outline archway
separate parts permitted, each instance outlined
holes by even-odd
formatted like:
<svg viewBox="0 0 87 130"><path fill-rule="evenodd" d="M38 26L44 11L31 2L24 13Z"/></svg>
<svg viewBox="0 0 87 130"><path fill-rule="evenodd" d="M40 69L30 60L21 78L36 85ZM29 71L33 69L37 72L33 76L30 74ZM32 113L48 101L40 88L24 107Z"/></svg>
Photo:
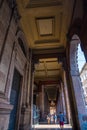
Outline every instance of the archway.
<svg viewBox="0 0 87 130"><path fill-rule="evenodd" d="M80 129L83 129L84 125L83 127L84 122L83 118L87 113L84 102L83 97L82 89L82 85L81 83L79 70L78 65L78 46L81 42L79 37L77 36L79 35L74 34L71 39L70 44L70 71L73 87L75 99L75 103L77 110L77 114L78 120L80 127Z"/></svg>

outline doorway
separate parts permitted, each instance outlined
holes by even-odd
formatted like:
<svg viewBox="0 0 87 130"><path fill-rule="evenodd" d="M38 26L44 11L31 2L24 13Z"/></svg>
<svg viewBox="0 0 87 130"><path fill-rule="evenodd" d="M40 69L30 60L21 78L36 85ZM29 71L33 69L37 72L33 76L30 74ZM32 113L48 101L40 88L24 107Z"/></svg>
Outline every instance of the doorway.
<svg viewBox="0 0 87 130"><path fill-rule="evenodd" d="M10 114L9 125L8 130L17 130L18 125L17 121L18 123L18 115L19 111L18 113L19 104L20 92L20 88L22 77L16 68L15 67L14 72L13 79L11 92L10 99L10 104L13 105L13 108Z"/></svg>

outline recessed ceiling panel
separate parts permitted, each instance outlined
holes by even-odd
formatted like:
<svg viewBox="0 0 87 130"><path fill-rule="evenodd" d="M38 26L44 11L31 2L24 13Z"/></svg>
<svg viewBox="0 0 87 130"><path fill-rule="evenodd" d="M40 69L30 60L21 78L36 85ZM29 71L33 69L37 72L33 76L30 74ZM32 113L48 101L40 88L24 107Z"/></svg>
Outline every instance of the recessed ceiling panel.
<svg viewBox="0 0 87 130"><path fill-rule="evenodd" d="M35 74L35 78L36 76L39 77L43 77L44 76L45 78L45 71L36 71Z"/></svg>
<svg viewBox="0 0 87 130"><path fill-rule="evenodd" d="M53 35L54 30L53 32L54 28L54 25L53 27L54 22L54 18L41 18L36 20L37 22L37 29L40 36L47 36L45 35L49 36L47 35Z"/></svg>
<svg viewBox="0 0 87 130"><path fill-rule="evenodd" d="M53 68L58 69L59 65L58 66L58 62L52 62L54 61L50 62L46 62L47 66L47 69L55 69Z"/></svg>
<svg viewBox="0 0 87 130"><path fill-rule="evenodd" d="M58 76L59 72L58 70L50 70L52 71L47 71L48 76Z"/></svg>
<svg viewBox="0 0 87 130"><path fill-rule="evenodd" d="M27 6L28 7L38 7L51 6L58 5L62 5L62 0L29 0L29 2Z"/></svg>

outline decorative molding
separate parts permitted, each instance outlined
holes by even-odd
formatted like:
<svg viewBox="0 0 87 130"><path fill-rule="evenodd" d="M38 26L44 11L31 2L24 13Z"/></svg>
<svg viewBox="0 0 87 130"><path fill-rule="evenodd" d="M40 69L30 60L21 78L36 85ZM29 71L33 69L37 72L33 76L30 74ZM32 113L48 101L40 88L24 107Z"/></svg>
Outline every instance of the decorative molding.
<svg viewBox="0 0 87 130"><path fill-rule="evenodd" d="M10 16L7 29L5 35L4 39L1 50L0 57L0 62L1 64L2 57L6 43L6 42L10 28L12 19L13 17L13 10L10 15Z"/></svg>
<svg viewBox="0 0 87 130"><path fill-rule="evenodd" d="M35 41L35 44L49 44L57 43L61 42L57 39L51 39L45 40L46 39L42 40L39 40ZM47 36L49 35L45 35L43 36Z"/></svg>
<svg viewBox="0 0 87 130"><path fill-rule="evenodd" d="M56 48L46 49L33 49L32 51L34 55L37 55L44 54L45 51L45 54L54 54L52 53L59 55L61 54L61 57L63 53L65 56L65 48L61 46L62 47L57 48L56 46Z"/></svg>
<svg viewBox="0 0 87 130"><path fill-rule="evenodd" d="M13 13L15 21L16 23L19 19L20 21L21 16L20 16L18 11L17 6L16 0L8 0L9 6L13 11Z"/></svg>
<svg viewBox="0 0 87 130"><path fill-rule="evenodd" d="M54 0L56 1L52 0L43 0L45 1L37 0L30 0L29 4L25 7L29 8L42 7L46 6L44 7L49 6L61 6L63 4L62 0Z"/></svg>

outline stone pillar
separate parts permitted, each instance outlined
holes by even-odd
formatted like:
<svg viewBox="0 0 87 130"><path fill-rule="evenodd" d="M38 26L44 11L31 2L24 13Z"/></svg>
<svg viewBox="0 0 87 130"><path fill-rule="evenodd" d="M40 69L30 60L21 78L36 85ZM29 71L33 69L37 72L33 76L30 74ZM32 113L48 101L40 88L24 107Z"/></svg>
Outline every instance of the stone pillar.
<svg viewBox="0 0 87 130"><path fill-rule="evenodd" d="M31 72L30 74L31 66L31 62L32 61L28 62L28 66L27 73L28 71L27 78L27 90L26 101L26 105L28 108L29 104L29 98L30 86L30 76Z"/></svg>
<svg viewBox="0 0 87 130"><path fill-rule="evenodd" d="M42 113L44 113L44 85L42 85Z"/></svg>
<svg viewBox="0 0 87 130"><path fill-rule="evenodd" d="M29 97L27 97L27 102L29 100L29 127L32 128L33 122L33 95L34 81L34 64L32 60L32 52L30 49L30 53L29 64L29 72L28 85L28 89ZM28 99L28 98L29 98L30 99Z"/></svg>
<svg viewBox="0 0 87 130"><path fill-rule="evenodd" d="M44 91L44 112L49 113L50 113L50 108L48 99L46 91Z"/></svg>
<svg viewBox="0 0 87 130"><path fill-rule="evenodd" d="M26 83L27 71L27 64L25 64L24 73L23 86L23 96L22 101L23 99L22 104L23 108L26 108Z"/></svg>
<svg viewBox="0 0 87 130"><path fill-rule="evenodd" d="M21 120L20 127L21 130L29 130L27 129L31 128L31 118L30 120L31 116L31 101L30 96L31 98L31 91L30 93L31 89L30 86L31 88L31 79L32 79L31 75L32 71L31 66L32 66L31 62L32 56L31 52L29 52L29 57L31 58L27 58L27 59L24 71L23 85L23 89L22 102L22 106L21 110L22 112L20 120Z"/></svg>
<svg viewBox="0 0 87 130"><path fill-rule="evenodd" d="M63 102L62 93L62 89L61 87L60 96L60 103L61 109L59 110L63 112L64 111L63 108Z"/></svg>
<svg viewBox="0 0 87 130"><path fill-rule="evenodd" d="M57 112L59 115L60 111L63 112L63 104L62 95L62 91L61 86L60 84L59 90L59 94L57 104Z"/></svg>
<svg viewBox="0 0 87 130"><path fill-rule="evenodd" d="M30 100L31 104L31 127L32 129L33 121L33 94L34 82L34 69L32 65L32 73L31 78L32 76L31 89L31 102Z"/></svg>
<svg viewBox="0 0 87 130"><path fill-rule="evenodd" d="M64 82L63 80L64 84L64 93L65 97L66 109L66 114L67 118L66 116L68 123L71 123L71 115L70 108L69 97L67 87L66 78L66 74L64 70Z"/></svg>
<svg viewBox="0 0 87 130"><path fill-rule="evenodd" d="M60 60L63 64L63 67L66 73L66 78L68 91L69 97L70 106L72 121L72 126L74 130L80 130L80 125L78 115L77 106L76 101L75 94L73 86L72 79L70 73L68 61L69 57L68 56L70 55L67 54L67 59L66 57L62 58L60 58Z"/></svg>
<svg viewBox="0 0 87 130"><path fill-rule="evenodd" d="M62 97L63 107L63 111L64 115L66 115L66 111L65 100L64 89L64 87L61 81L61 89Z"/></svg>
<svg viewBox="0 0 87 130"><path fill-rule="evenodd" d="M70 73L73 86L73 90L76 101L77 110L78 112L78 117L80 126L80 130L82 125L83 120L83 118L82 120L83 115L87 114L85 107L84 101L83 100L83 96L81 95L83 95L82 91L82 87L79 74L77 63L77 57L76 59L77 53L77 49L78 43L71 41L70 57Z"/></svg>
<svg viewBox="0 0 87 130"><path fill-rule="evenodd" d="M71 113L72 121L72 125L74 130L80 130L80 126L79 122L78 118L79 120L78 115L77 107L76 100L74 93L75 95L75 93L73 89L73 85L72 82L70 74L69 76L69 72L67 69L66 74L66 78L68 90L69 97L70 105Z"/></svg>
<svg viewBox="0 0 87 130"><path fill-rule="evenodd" d="M44 89L42 84L40 84L39 88L40 86L39 93L39 104L41 115L45 114L44 113Z"/></svg>

